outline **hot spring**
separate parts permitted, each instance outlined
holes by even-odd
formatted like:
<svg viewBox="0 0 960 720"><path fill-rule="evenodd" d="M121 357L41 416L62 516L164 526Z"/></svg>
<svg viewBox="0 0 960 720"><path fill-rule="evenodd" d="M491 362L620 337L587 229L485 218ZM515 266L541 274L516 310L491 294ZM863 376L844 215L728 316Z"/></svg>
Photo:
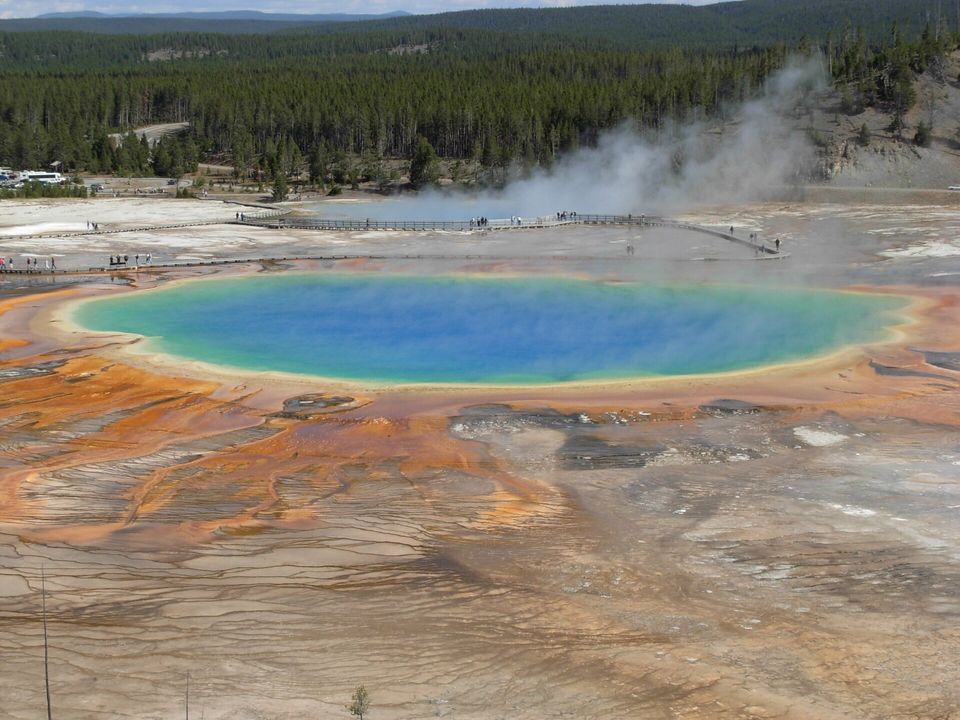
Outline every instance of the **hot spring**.
<svg viewBox="0 0 960 720"><path fill-rule="evenodd" d="M73 320L92 331L133 333L147 338L149 350L240 369L284 372L379 383L548 383L725 372L812 357L847 345L883 340L905 301L884 296L815 290L704 286L661 286L632 283L619 284L554 277L411 276L358 273L291 273L278 275L187 281L161 289L87 301L76 309Z"/></svg>

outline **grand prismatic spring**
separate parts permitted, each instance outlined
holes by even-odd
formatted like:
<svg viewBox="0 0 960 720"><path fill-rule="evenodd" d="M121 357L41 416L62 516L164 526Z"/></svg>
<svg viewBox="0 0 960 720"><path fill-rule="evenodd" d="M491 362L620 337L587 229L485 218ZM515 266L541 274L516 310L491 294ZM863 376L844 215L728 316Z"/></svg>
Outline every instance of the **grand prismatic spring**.
<svg viewBox="0 0 960 720"><path fill-rule="evenodd" d="M209 363L261 371L278 371L350 380L395 383L543 383L716 373L806 358L851 343L878 341L895 319L889 311L905 304L893 298L862 294L771 288L690 286L672 287L535 277L488 278L315 273L189 282L155 291L87 302L73 316L85 328L103 332L117 331L150 337L149 349Z"/></svg>

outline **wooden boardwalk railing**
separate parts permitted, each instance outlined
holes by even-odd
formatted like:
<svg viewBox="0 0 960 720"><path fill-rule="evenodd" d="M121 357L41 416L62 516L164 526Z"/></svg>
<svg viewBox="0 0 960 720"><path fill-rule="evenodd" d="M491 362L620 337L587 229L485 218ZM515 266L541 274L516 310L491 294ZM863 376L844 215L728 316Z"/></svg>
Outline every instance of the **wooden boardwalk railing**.
<svg viewBox="0 0 960 720"><path fill-rule="evenodd" d="M478 232L500 230L517 230L542 228L576 224L574 219L558 220L551 217L543 218L522 218L516 222L506 219L492 219L481 225L473 221L390 220L349 220L325 218L277 217L265 217L257 215L246 217L238 223L246 225L264 226L276 229L295 229L341 231L429 231Z"/></svg>
<svg viewBox="0 0 960 720"><path fill-rule="evenodd" d="M632 215L577 214L558 219L552 216L515 220L505 219L490 220L483 226L471 221L389 220L348 220L317 217L313 218L288 217L277 214L258 214L240 219L239 224L282 229L294 229L355 232L362 231L432 231L475 232L550 228L571 225L608 225L674 228L707 234L748 247L761 254L784 257L775 247L771 247L760 241L739 236L735 233L684 222L662 216Z"/></svg>

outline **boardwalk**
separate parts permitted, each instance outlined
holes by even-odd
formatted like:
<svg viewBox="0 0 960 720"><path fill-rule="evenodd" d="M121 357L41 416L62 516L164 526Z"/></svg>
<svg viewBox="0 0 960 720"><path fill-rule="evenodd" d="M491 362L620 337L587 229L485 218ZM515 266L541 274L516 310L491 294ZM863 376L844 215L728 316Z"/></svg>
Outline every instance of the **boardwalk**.
<svg viewBox="0 0 960 720"><path fill-rule="evenodd" d="M233 219L107 229L92 231L46 235L41 237L64 237L84 235L103 235L228 224L284 230L304 230L353 232L378 231L486 233L551 228L579 225L599 225L673 228L710 235L752 249L759 258L772 260L787 259L789 255L758 241L726 231L688 223L660 216L579 214L565 219L535 218L513 222L508 219L489 220L489 224L479 227L469 221L376 221L289 217L290 210L273 208L264 210L262 206L253 212L238 213ZM58 276L108 272L142 271L255 262L278 262L302 260L328 261L374 259L472 260L490 257L482 254L426 254L409 255L339 254L288 257L261 257L144 265L126 264L54 271L46 268L5 270L0 275ZM609 257L558 255L555 260L585 259L602 261L614 259ZM533 256L511 255L512 259L546 259L553 256Z"/></svg>
<svg viewBox="0 0 960 720"><path fill-rule="evenodd" d="M551 216L525 219L515 222L509 219L489 220L488 224L480 226L471 221L387 220L349 220L293 217L277 214L269 216L258 214L239 220L237 224L282 229L358 232L364 231L463 232L517 231L550 228L574 225L605 225L672 228L707 234L751 248L758 254L780 257L788 257L765 243L722 230L683 222L661 216L580 214L563 219L557 219Z"/></svg>

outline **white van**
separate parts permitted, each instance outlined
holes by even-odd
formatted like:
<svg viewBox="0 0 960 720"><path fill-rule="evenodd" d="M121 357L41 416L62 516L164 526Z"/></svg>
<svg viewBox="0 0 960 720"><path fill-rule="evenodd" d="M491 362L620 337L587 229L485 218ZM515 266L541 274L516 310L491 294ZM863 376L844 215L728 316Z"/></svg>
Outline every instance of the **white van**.
<svg viewBox="0 0 960 720"><path fill-rule="evenodd" d="M45 184L61 184L66 181L61 174L56 172L36 171L23 171L19 173L18 180L25 182L37 182Z"/></svg>

